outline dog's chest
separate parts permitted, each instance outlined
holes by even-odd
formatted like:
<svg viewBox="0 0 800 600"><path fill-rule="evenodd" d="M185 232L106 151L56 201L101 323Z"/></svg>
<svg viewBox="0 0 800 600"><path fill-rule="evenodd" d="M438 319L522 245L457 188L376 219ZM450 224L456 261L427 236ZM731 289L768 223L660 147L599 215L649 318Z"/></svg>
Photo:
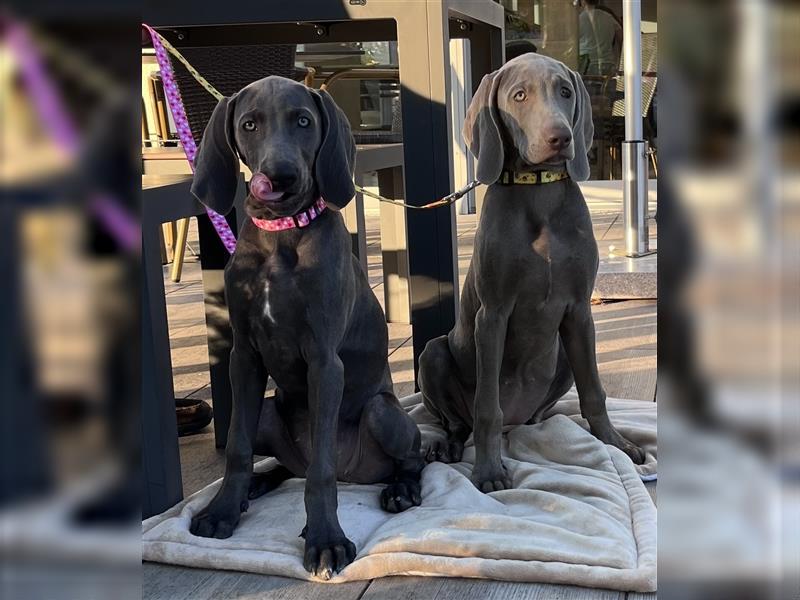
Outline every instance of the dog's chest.
<svg viewBox="0 0 800 600"><path fill-rule="evenodd" d="M551 223L545 223L532 228L526 243L527 256L530 267L543 266L558 270L571 268L575 259L583 255L585 246L588 240L573 228L567 228Z"/></svg>
<svg viewBox="0 0 800 600"><path fill-rule="evenodd" d="M274 335L284 329L292 329L296 331L301 324L305 314L305 299L298 287L294 278L280 270L265 268L257 274L252 283L253 296L249 311L251 322L255 324L257 330L270 335Z"/></svg>
<svg viewBox="0 0 800 600"><path fill-rule="evenodd" d="M252 345L257 348L267 369L275 380L286 386L293 387L295 375L304 372L302 354L300 349L307 330L306 300L294 279L287 274L272 270L269 274L263 271L255 275L250 285L253 293L248 307L249 335Z"/></svg>
<svg viewBox="0 0 800 600"><path fill-rule="evenodd" d="M246 329L255 341L263 342L263 338L273 338L281 335L284 330L298 332L302 326L307 299L303 293L297 273L300 266L295 255L291 256L286 252L277 252L264 256L254 255L239 257L236 270L228 273L226 285L234 289L229 300L231 313L246 317Z"/></svg>
<svg viewBox="0 0 800 600"><path fill-rule="evenodd" d="M540 309L553 300L559 305L563 299L571 299L575 291L584 287L584 282L593 278L596 260L596 247L591 230L585 231L573 224L553 223L544 223L529 229L529 235L520 249L520 267L516 274L520 293L519 298L524 305L534 304Z"/></svg>
<svg viewBox="0 0 800 600"><path fill-rule="evenodd" d="M274 325L277 323L277 313L282 312L281 308L277 303L280 296L280 291L275 282L265 278L263 284L260 296L260 302L256 302L256 308L261 317L269 324ZM271 285L272 287L272 298L271 295Z"/></svg>

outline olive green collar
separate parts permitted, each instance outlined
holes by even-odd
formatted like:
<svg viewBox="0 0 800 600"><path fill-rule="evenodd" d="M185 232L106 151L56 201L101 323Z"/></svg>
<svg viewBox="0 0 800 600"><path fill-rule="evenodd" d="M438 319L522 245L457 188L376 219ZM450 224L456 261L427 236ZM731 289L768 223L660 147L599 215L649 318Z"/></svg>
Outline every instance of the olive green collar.
<svg viewBox="0 0 800 600"><path fill-rule="evenodd" d="M497 182L503 185L521 184L524 185L534 185L551 183L570 178L567 172L548 171L526 172L515 172L504 170Z"/></svg>

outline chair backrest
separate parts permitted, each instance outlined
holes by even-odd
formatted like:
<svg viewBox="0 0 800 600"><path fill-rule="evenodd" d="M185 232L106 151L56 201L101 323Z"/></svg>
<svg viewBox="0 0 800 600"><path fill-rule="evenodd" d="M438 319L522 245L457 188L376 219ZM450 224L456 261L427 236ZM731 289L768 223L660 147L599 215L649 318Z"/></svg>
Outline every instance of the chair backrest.
<svg viewBox="0 0 800 600"><path fill-rule="evenodd" d="M657 83L657 79L658 61L658 41L657 34L651 33L641 33L641 52L642 72L648 74L642 76L642 114L646 116L651 106ZM612 111L613 116L624 116L624 96L615 100ZM624 89L624 81L623 77L617 77L616 88L618 92L622 93ZM624 71L624 57L620 58L620 72Z"/></svg>
<svg viewBox="0 0 800 600"><path fill-rule="evenodd" d="M270 75L277 75L300 81L307 74L305 70L295 68L296 45L243 45L241 46L177 47L192 66L218 90L225 96L231 95L252 82ZM202 87L179 61L170 58L175 74L175 78L185 107L190 128L195 141L199 144L204 130L218 101L206 89Z"/></svg>

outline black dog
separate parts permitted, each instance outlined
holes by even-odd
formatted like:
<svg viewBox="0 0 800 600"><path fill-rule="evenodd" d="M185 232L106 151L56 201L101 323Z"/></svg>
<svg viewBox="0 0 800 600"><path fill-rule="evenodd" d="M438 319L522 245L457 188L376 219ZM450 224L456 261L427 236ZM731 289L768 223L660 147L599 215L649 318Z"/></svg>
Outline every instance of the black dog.
<svg viewBox="0 0 800 600"><path fill-rule="evenodd" d="M206 537L229 538L251 499L269 491L291 476L306 477L305 498L306 515L304 567L326 580L355 559L356 548L344 534L337 517L337 481L390 484L381 493L382 508L395 513L420 504L420 432L394 396L387 356L388 334L384 315L351 248L351 240L338 211L354 197L352 178L355 147L346 117L327 93L315 91L285 78L267 76L219 103L206 129L198 155L192 193L213 210L226 214L233 202L240 158L254 173L245 207L251 217L242 228L235 252L225 271L225 289L235 341L230 363L234 402L226 454L226 470L222 486L210 504L191 520L191 533ZM276 456L283 466L262 475L252 475L253 454ZM277 395L264 399L268 375L277 383Z"/></svg>

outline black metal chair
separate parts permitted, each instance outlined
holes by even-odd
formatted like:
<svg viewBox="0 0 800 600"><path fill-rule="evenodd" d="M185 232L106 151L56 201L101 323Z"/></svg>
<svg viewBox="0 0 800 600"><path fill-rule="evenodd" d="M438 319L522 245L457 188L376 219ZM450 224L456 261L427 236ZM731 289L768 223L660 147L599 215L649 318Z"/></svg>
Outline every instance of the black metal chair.
<svg viewBox="0 0 800 600"><path fill-rule="evenodd" d="M198 47L178 47L178 49L195 69L225 96L230 96L254 81L270 75L277 75L308 83L309 70L295 67L296 45L277 44L275 45L253 45ZM196 143L200 143L204 129L217 103L216 99L196 81L183 64L171 57L176 82L180 91L191 130Z"/></svg>

